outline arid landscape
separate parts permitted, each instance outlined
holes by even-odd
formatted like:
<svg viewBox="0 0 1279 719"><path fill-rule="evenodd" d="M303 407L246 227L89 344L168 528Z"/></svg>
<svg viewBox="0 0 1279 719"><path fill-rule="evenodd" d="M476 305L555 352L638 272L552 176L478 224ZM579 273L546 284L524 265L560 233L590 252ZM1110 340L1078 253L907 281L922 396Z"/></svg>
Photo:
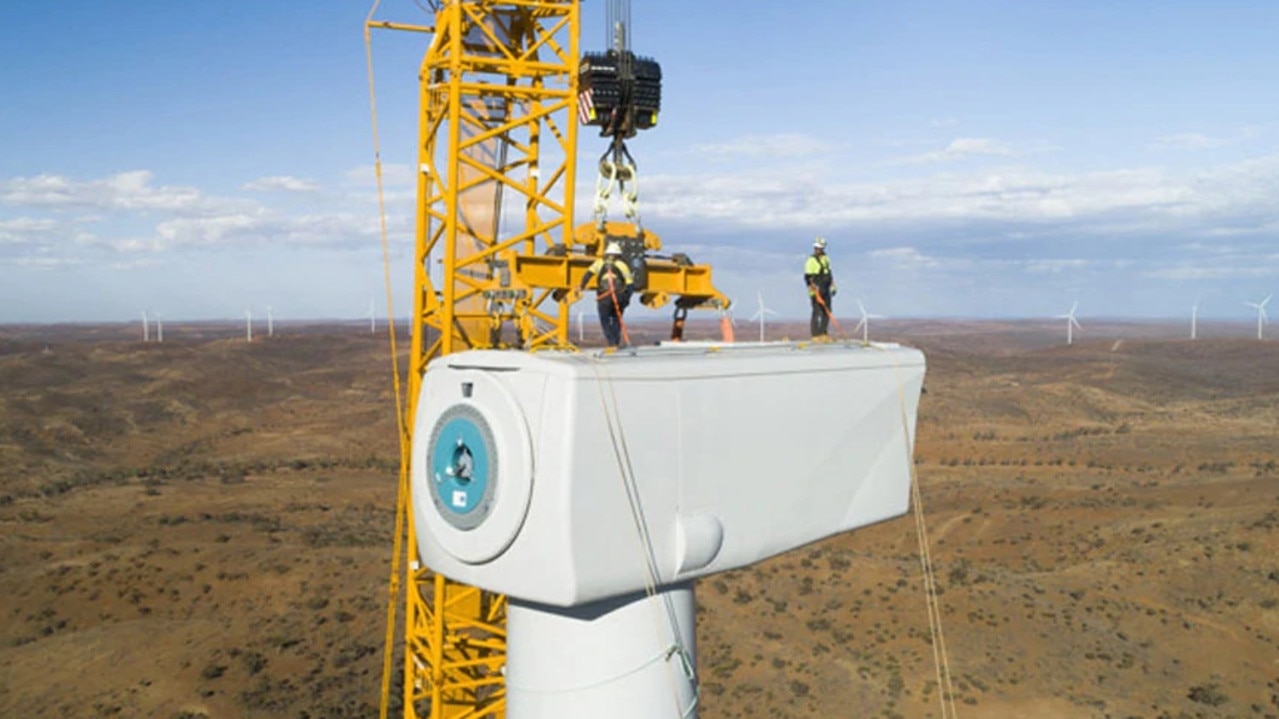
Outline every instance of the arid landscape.
<svg viewBox="0 0 1279 719"><path fill-rule="evenodd" d="M142 343L129 326L0 326L0 717L327 718L377 716L398 458L388 342L354 325L279 326L278 336L247 343L233 326L172 324L163 343ZM968 717L1279 717L1279 342L1248 339L1246 326L1203 325L1199 342L1174 338L1173 328L1125 323L1094 326L1070 348L1054 324L886 321L874 335L923 348L930 366L921 407L916 459L959 715ZM941 717L914 522L904 517L698 584L701 717ZM666 332L657 325L632 329L638 342ZM799 324L769 330L802 337Z"/></svg>

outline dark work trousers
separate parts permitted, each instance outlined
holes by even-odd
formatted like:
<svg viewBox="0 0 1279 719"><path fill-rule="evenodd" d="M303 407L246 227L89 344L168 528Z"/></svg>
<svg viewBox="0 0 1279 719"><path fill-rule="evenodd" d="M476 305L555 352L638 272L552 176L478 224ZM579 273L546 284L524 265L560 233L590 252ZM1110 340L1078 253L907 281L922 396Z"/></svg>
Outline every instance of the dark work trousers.
<svg viewBox="0 0 1279 719"><path fill-rule="evenodd" d="M810 297L812 312L810 322L810 329L813 338L828 335L829 314L832 304L830 289L820 290ZM819 297L825 304L825 308L819 301Z"/></svg>
<svg viewBox="0 0 1279 719"><path fill-rule="evenodd" d="M614 347L620 346L622 342L622 312L625 308L629 297L615 297L613 293L597 294L597 309L602 328L607 344Z"/></svg>

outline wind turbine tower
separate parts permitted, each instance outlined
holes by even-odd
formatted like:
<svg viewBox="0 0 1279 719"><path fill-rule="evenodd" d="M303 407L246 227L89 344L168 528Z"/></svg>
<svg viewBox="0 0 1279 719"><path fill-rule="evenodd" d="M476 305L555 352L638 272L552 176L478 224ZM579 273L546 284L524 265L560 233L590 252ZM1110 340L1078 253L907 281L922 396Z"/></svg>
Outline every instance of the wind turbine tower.
<svg viewBox="0 0 1279 719"><path fill-rule="evenodd" d="M757 296L759 308L755 314L750 319L753 321L758 319L759 323L759 340L762 344L765 340L766 315L776 315L776 312L766 307L762 298L762 292L758 292Z"/></svg>
<svg viewBox="0 0 1279 719"><path fill-rule="evenodd" d="M273 317L271 305L266 307L268 331L268 337L273 337L274 334L273 329Z"/></svg>
<svg viewBox="0 0 1279 719"><path fill-rule="evenodd" d="M1199 305L1199 301L1197 300L1192 307L1191 340L1197 340L1197 312Z"/></svg>
<svg viewBox="0 0 1279 719"><path fill-rule="evenodd" d="M375 301L372 295L370 298L368 314L370 325L370 334L376 334L376 326Z"/></svg>
<svg viewBox="0 0 1279 719"><path fill-rule="evenodd" d="M584 343L584 310L579 309L577 313L576 320L579 344Z"/></svg>
<svg viewBox="0 0 1279 719"><path fill-rule="evenodd" d="M148 314L144 309L142 312L142 318L143 340L144 343L149 341L149 331Z"/></svg>
<svg viewBox="0 0 1279 719"><path fill-rule="evenodd" d="M884 319L885 316L868 313L861 300L858 298L857 303L861 314L861 318L858 324L854 329L854 332L861 328L863 345L868 344L869 319Z"/></svg>
<svg viewBox="0 0 1279 719"><path fill-rule="evenodd" d="M251 310L246 309L245 313L246 321L246 342L252 342L252 315Z"/></svg>
<svg viewBox="0 0 1279 719"><path fill-rule="evenodd" d="M1269 320L1265 308L1269 301L1272 299L1273 295L1269 295L1259 303L1244 302L1245 305L1255 308L1258 312L1257 325L1257 336L1258 340L1263 340L1263 324Z"/></svg>
<svg viewBox="0 0 1279 719"><path fill-rule="evenodd" d="M1076 319L1075 314L1078 304L1076 300L1067 314L1057 316L1058 319L1067 319L1067 342L1068 346L1073 345L1073 329L1082 329Z"/></svg>
<svg viewBox="0 0 1279 719"><path fill-rule="evenodd" d="M160 314L156 312L155 318L157 334L157 342L162 344L163 340L163 329L162 318Z"/></svg>

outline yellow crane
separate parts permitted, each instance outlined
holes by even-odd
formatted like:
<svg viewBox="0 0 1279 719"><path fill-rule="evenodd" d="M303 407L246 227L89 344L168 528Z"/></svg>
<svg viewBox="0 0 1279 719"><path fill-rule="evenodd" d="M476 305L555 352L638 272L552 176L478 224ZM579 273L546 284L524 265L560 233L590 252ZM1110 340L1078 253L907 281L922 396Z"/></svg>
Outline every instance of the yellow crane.
<svg viewBox="0 0 1279 719"><path fill-rule="evenodd" d="M440 0L432 3L433 23L425 25L379 20L376 1L365 23L366 46L374 28L422 33L430 37L419 71L419 131L417 153L413 300L407 386L397 387L401 448L400 478L380 716L396 712L392 688L394 657L402 652L402 716L452 719L504 716L505 598L451 580L423 565L418 556L409 482L415 403L430 360L466 349L501 348L526 351L567 346L571 295L608 241L624 241L632 250L629 261L642 263L641 302L652 309L673 303L676 319L672 335L678 340L687 309L728 310L729 300L714 287L709 266L694 264L683 255L657 256L661 239L641 226L634 211L634 165L621 140L656 122L656 108L640 103L640 118L601 114L615 99L591 91L592 77L598 85L601 53L583 76L580 0ZM573 227L578 137L581 122L597 125L613 139L602 163L594 221ZM602 203L622 184L628 222L607 222ZM396 633L401 590L404 612L402 643ZM372 51L369 45L369 77L373 88ZM376 144L376 101L373 105Z"/></svg>

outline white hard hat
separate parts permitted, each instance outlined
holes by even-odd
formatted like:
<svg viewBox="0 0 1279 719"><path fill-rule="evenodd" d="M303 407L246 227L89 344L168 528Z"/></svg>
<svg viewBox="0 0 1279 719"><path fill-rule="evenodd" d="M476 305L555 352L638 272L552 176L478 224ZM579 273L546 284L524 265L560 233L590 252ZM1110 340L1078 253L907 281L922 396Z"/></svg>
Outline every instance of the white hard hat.
<svg viewBox="0 0 1279 719"><path fill-rule="evenodd" d="M824 250L826 248L827 242L823 236L817 236L814 241L813 246L816 249L820 249Z"/></svg>
<svg viewBox="0 0 1279 719"><path fill-rule="evenodd" d="M604 255L620 255L622 252L619 242L612 241L607 244Z"/></svg>

